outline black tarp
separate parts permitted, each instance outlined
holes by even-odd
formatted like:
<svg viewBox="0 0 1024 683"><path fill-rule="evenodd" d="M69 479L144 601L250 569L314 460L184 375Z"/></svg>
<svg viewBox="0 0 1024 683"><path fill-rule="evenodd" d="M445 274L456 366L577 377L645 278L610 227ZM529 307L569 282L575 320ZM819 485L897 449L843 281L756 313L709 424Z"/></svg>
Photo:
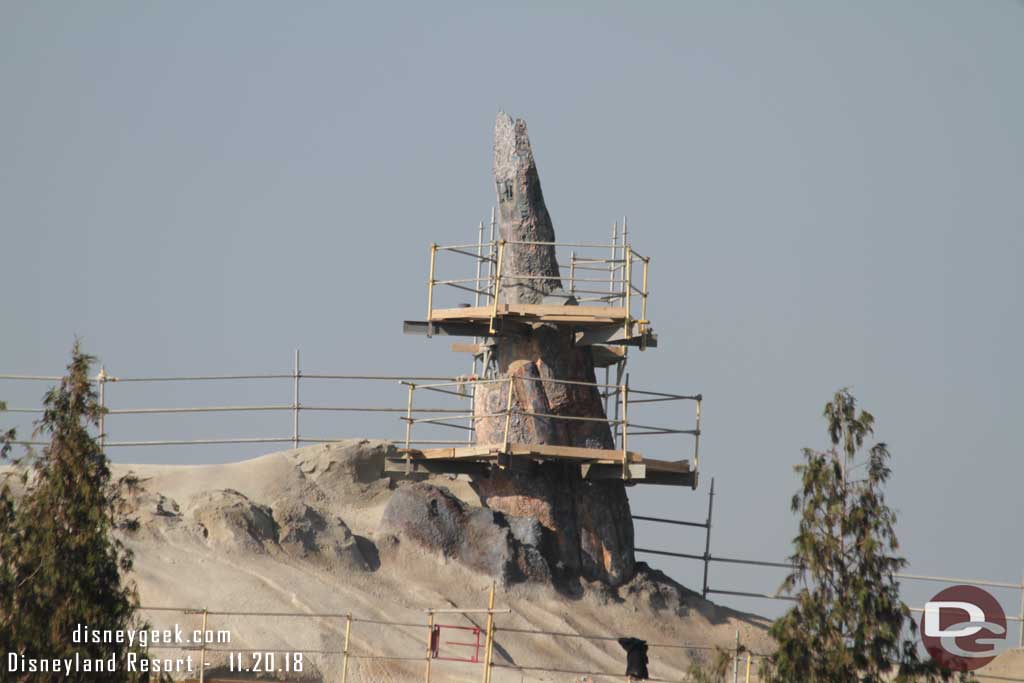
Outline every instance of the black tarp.
<svg viewBox="0 0 1024 683"><path fill-rule="evenodd" d="M626 675L634 679L641 680L647 680L649 676L647 665L649 660L647 654L648 645L646 641L632 637L618 638L618 642L627 653L627 662Z"/></svg>

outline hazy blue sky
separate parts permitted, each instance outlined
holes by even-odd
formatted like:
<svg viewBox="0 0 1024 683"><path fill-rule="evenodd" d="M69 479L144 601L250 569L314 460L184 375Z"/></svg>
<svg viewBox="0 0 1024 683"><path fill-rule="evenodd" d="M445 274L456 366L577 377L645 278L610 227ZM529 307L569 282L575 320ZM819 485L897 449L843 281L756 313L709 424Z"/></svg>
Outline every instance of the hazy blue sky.
<svg viewBox="0 0 1024 683"><path fill-rule="evenodd" d="M782 558L796 526L787 508L801 447L826 445L820 409L834 390L847 384L872 412L895 457L890 499L900 512L899 534L914 572L1016 580L1024 568L1021 522L1024 460L1017 431L1024 405L1024 312L1021 305L1024 208L1024 4L990 2L750 3L719 2L532 7L377 3L1 3L0 8L0 325L0 372L56 373L77 333L114 375L289 371L296 346L310 371L450 374L467 369L442 341L401 335L400 321L423 315L428 243L470 241L493 201L490 131L499 108L527 119L547 199L560 239L604 241L614 218L627 214L636 248L652 255L650 312L662 345L630 361L633 385L705 394L704 484L699 491L639 486L630 493L636 512L703 518L710 474L718 480L713 551L732 556ZM113 437L169 438L290 433L290 415L110 420ZM291 401L286 381L275 386L110 386L111 406ZM255 455L259 447L111 450L117 461L210 462ZM780 575L758 569L715 566L713 587L771 591ZM701 535L641 528L639 543L702 552ZM44 387L0 383L0 396L22 407L37 403ZM320 433L364 435L369 424L341 415L321 419ZM701 583L698 563L653 561L693 588ZM347 404L364 400L354 387L323 387L320 401ZM779 604L723 599L727 603L774 614ZM920 605L934 586L907 585L907 598ZM400 388L388 386L378 403L403 404Z"/></svg>

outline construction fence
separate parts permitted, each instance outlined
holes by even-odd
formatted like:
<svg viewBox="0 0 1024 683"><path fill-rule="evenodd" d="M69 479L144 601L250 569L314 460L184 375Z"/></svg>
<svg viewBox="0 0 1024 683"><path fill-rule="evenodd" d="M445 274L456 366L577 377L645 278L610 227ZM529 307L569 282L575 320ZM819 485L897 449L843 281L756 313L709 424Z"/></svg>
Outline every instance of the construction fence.
<svg viewBox="0 0 1024 683"><path fill-rule="evenodd" d="M187 670L196 672L194 679L206 683L248 676L276 675L279 680L317 680L346 683L351 680L382 679L393 680L395 675L422 681L478 680L484 683L549 679L546 675L572 675L578 680L625 680L626 653L617 643L621 635L567 632L509 626L499 623L512 613L508 607L494 607L496 592L492 586L487 608L425 608L420 621L387 620L351 612L286 612L222 610L199 607L141 606L139 610L151 629L166 628L171 618L184 636L182 642L150 644L148 656L166 663L187 662ZM753 652L742 644L738 630L732 647L703 643L648 642L651 677L647 680L659 682L684 682L692 680L677 656L673 666L663 661L667 653L685 653L690 661L708 661L719 652L730 654L736 680L756 680L757 661L767 653ZM237 634L259 634L268 623L281 620L315 622L319 643L268 641L237 643ZM615 659L623 664L615 670L601 669L572 651L571 643L581 641L607 649L604 660ZM566 649L563 666L525 665L514 662L544 660L544 656L531 658L522 648L534 648L541 650Z"/></svg>
<svg viewBox="0 0 1024 683"><path fill-rule="evenodd" d="M756 591L736 590L713 587L709 584L711 567L715 564L728 564L791 571L796 568L792 563L784 561L733 557L711 554L711 535L715 493L715 481L712 477L708 493L707 517L702 521L693 521L636 515L631 517L635 521L704 529L704 553L694 553L637 547L636 553L696 561L703 563L702 595L706 598L710 595L718 595L770 600L795 601L795 597L782 593L779 589ZM939 583L949 585L967 585L990 589L1003 608L1008 622L1016 622L1018 626L1017 647L1024 647L1024 581L1012 582L985 579L963 578L904 573L896 573L895 577L902 581ZM919 614L924 612L924 607L910 606L911 612Z"/></svg>
<svg viewBox="0 0 1024 683"><path fill-rule="evenodd" d="M606 423L620 453L624 476L629 474L630 449L637 449L637 439L661 438L651 453L692 454L690 469L698 469L702 396L632 388L627 375L617 384L549 379L350 374L331 374L301 370L299 350L295 350L292 372L224 375L152 376L116 376L101 368L95 378L100 403L105 409L97 435L102 448L142 448L211 445L284 445L296 448L302 445L340 441L351 436L373 434L408 448L471 445L477 428L484 420L503 420L506 441L512 416L525 416L553 422L586 420ZM574 417L525 410L511 401L514 384L529 381L592 387L606 404L608 417ZM203 385L203 397L224 393L221 387L233 387L225 404L137 406L127 402L148 399L137 395L120 404L112 394L128 387L158 387L149 397L178 396L163 388L169 385ZM201 418L215 415L221 423L238 416L258 417L257 423L233 422L243 429L260 429L261 434L206 435L180 439L181 434L212 428L199 422L184 422L185 417ZM486 413L474 406L477 385L501 386L508 401ZM15 383L58 382L59 376L1 374L0 379ZM268 433L268 413L290 417L290 433ZM5 414L32 418L42 414L41 408L11 403ZM242 404L233 399L240 384L244 396L267 395L268 402ZM359 396L364 405L334 403L338 394ZM283 382L290 385L287 401L273 400L271 390L281 391ZM131 437L161 431L177 434L178 438L151 438ZM349 424L348 436L328 432ZM25 438L17 443L30 446L44 445ZM306 420L320 418L309 432ZM677 407L683 402L694 407L684 412ZM305 396L309 390L317 392L312 399Z"/></svg>
<svg viewBox="0 0 1024 683"><path fill-rule="evenodd" d="M343 416L356 416L345 429L350 434L380 433L397 443L456 446L472 441L474 425L472 402L473 381L510 381L439 376L329 374L302 371L297 350L291 372L223 375L151 376L113 376L101 368L95 379L100 400L106 411L97 436L105 448L179 449L183 446L205 445L226 447L272 445L298 446L344 440L344 436L326 431L344 426ZM593 384L606 401L621 408L606 419L619 447L625 450L634 438L653 436L687 437L692 439L693 464L696 469L699 446L701 397L677 393L640 391L623 384ZM681 542L677 548L636 548L636 553L700 562L703 572L701 592L704 597L717 595L783 601L794 599L772 588L757 591L739 590L714 584L711 568L721 564L741 565L778 572L793 569L786 561L735 557L711 554L711 535L716 483L712 479L708 492L707 516L702 522L634 514L633 521L704 530L703 552L685 552L680 550L698 543ZM903 581L974 585L990 589L1003 605L1009 622L1018 623L1017 645L1024 646L1024 582L1015 582L901 573L896 576ZM43 411L31 405L39 396L23 389L8 391L7 386L59 382L60 376L0 374L7 383L0 395L10 403L4 418L31 420ZM189 405L190 396L166 387L203 385L203 398L219 395L217 387L235 386L245 383L245 397L268 396L267 402L240 404L229 391L224 402L213 405ZM252 423L230 421L231 416L256 416L261 434L179 437L210 426L182 420L191 417L213 417L218 428L228 421L245 429L253 428ZM358 385L358 395L368 402L379 397L379 405L340 405L332 402L338 381L348 387ZM291 430L268 434L267 413L289 418ZM110 400L113 386L128 393L131 386L155 389L147 394L127 396L124 403ZM692 426L685 425L676 405L682 401L696 404ZM416 391L454 403L433 405L414 403ZM132 406L129 401L166 400L173 398L182 405ZM284 383L290 390L287 402L273 401L273 391L280 391ZM462 430L467 436L457 438L424 430ZM148 438L149 433L167 430L180 438ZM652 410L654 419L635 420L640 408ZM326 619L361 621L355 615L335 614ZM26 438L18 443L37 447L44 444ZM30 423L19 423L19 433L31 432ZM412 623L397 627L422 629L425 625ZM328 418L318 424L309 419L317 415ZM662 645L699 649L702 645ZM675 444L666 450L678 453L682 448ZM263 394L252 385L268 385ZM497 416L511 416L511 406ZM344 655L343 650L319 654ZM206 612L207 616L228 616L220 613ZM924 608L915 606L910 609L920 613ZM580 674L606 677L612 674Z"/></svg>

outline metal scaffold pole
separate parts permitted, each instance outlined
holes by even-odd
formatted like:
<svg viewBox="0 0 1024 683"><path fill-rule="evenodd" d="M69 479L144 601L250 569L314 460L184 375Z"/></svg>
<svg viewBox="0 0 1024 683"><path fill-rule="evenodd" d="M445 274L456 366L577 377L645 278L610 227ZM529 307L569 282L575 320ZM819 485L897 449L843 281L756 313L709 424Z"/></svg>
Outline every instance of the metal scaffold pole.
<svg viewBox="0 0 1024 683"><path fill-rule="evenodd" d="M346 617L346 621L343 652L343 663L341 683L347 683L347 679L349 660L350 638L351 633L352 617L350 612Z"/></svg>
<svg viewBox="0 0 1024 683"><path fill-rule="evenodd" d="M1020 630L1018 647L1024 648L1024 574L1022 574L1022 579L1020 588L1021 592L1020 615Z"/></svg>
<svg viewBox="0 0 1024 683"><path fill-rule="evenodd" d="M622 460L622 479L627 481L630 477L628 445L628 429L629 425L628 418L629 386L629 376L627 372L624 383L621 386L622 419L621 424L622 434L621 438Z"/></svg>
<svg viewBox="0 0 1024 683"><path fill-rule="evenodd" d="M733 683L738 683L739 659L741 650L739 629L737 627L735 638L735 650L733 660Z"/></svg>
<svg viewBox="0 0 1024 683"><path fill-rule="evenodd" d="M425 682L430 683L431 679L431 668L433 651L434 625L434 614L432 610L428 617L428 628L425 664Z"/></svg>
<svg viewBox="0 0 1024 683"><path fill-rule="evenodd" d="M614 222L612 228L612 236L611 257L608 268L609 272L609 294L614 296L615 290L615 272L617 267L618 249L618 223ZM609 304L613 298L610 296Z"/></svg>
<svg viewBox="0 0 1024 683"><path fill-rule="evenodd" d="M292 438L293 448L298 448L300 440L299 431L299 413L300 407L299 380L301 375L300 366L300 353L299 349L295 349L294 354L293 379L293 401L292 405L293 419L293 431Z"/></svg>
<svg viewBox="0 0 1024 683"><path fill-rule="evenodd" d="M494 277L494 269L497 257L496 246L496 233L497 229L496 210L492 205L491 209L490 226L489 260L488 261L487 271L488 285L486 291L492 292L492 281Z"/></svg>
<svg viewBox="0 0 1024 683"><path fill-rule="evenodd" d="M710 552L710 545L712 522L713 505L715 485L715 481L712 477L709 493L708 512L706 520L706 540L705 549L703 557L704 567L703 572L702 595L706 600L709 588L708 583L709 564L711 559Z"/></svg>
<svg viewBox="0 0 1024 683"><path fill-rule="evenodd" d="M486 628L484 658L483 675L482 679L483 683L489 683L491 678L492 666L493 639L494 625L494 616L495 584L492 583L490 590L488 605L488 616Z"/></svg>
<svg viewBox="0 0 1024 683"><path fill-rule="evenodd" d="M625 296L625 302L627 321L630 317L629 306L629 301L631 282L631 276L630 272L631 268L632 253L629 245L627 216L623 216L622 224L620 254L623 261L622 268L623 285Z"/></svg>
<svg viewBox="0 0 1024 683"><path fill-rule="evenodd" d="M612 224L612 233L611 258L608 265L609 275L609 297L614 293L614 272L617 249L616 245L617 241L617 222ZM605 388L605 415L609 416L610 400L610 391ZM610 384L610 366L605 366L605 384ZM613 429L613 440L615 436L615 432ZM611 297L608 302L611 303Z"/></svg>
<svg viewBox="0 0 1024 683"><path fill-rule="evenodd" d="M107 377L104 366L101 365L100 370L97 376L97 382L99 386L99 392L98 401L99 399L100 412L98 424L99 432L99 446L102 451L105 444L105 386Z"/></svg>
<svg viewBox="0 0 1024 683"><path fill-rule="evenodd" d="M206 657L206 649L207 641L206 637L208 621L209 609L204 607L203 611L202 626L202 633L200 657L199 670L199 683L204 683L205 679Z"/></svg>

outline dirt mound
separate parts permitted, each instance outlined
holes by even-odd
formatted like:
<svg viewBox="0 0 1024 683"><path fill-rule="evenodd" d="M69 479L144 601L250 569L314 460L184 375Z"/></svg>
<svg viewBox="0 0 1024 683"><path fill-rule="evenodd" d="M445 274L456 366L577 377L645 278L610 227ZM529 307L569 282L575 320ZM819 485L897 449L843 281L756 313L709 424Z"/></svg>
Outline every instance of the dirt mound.
<svg viewBox="0 0 1024 683"><path fill-rule="evenodd" d="M231 464L195 466L113 465L115 477L134 473L121 514L120 535L136 555L133 574L143 606L206 608L216 611L257 612L259 616L210 616L209 627L230 631L232 650L317 651L306 656L304 674L306 680L338 680L342 646L347 612L355 615L351 648L365 658L349 661L349 682L420 680L425 628L396 627L386 623L425 624L425 607L484 607L492 582L499 584L497 603L513 611L499 616L495 661L504 668L495 668L494 682L563 680L517 667L622 671L623 651L615 642L532 635L532 631L636 636L654 643L692 643L730 647L739 628L743 642L758 651L770 648L763 619L714 605L640 562L632 578L618 587L580 577L568 583L547 556L553 542L535 518L508 515L484 507L466 477L435 477L418 484L383 477L383 464L393 447L382 441L355 440L285 451ZM675 647L651 651L651 676L676 680L683 677L695 652ZM202 617L194 612L142 611L154 628L199 628ZM479 680L479 665L436 660L434 679L457 683ZM228 676L226 653L207 652L208 675ZM480 627L482 619L449 615L442 623ZM306 613L308 618L273 616L279 613Z"/></svg>
<svg viewBox="0 0 1024 683"><path fill-rule="evenodd" d="M979 683L1005 683L1009 681L1018 682L1024 682L1024 648L1010 648L1003 652L990 663L975 672Z"/></svg>

